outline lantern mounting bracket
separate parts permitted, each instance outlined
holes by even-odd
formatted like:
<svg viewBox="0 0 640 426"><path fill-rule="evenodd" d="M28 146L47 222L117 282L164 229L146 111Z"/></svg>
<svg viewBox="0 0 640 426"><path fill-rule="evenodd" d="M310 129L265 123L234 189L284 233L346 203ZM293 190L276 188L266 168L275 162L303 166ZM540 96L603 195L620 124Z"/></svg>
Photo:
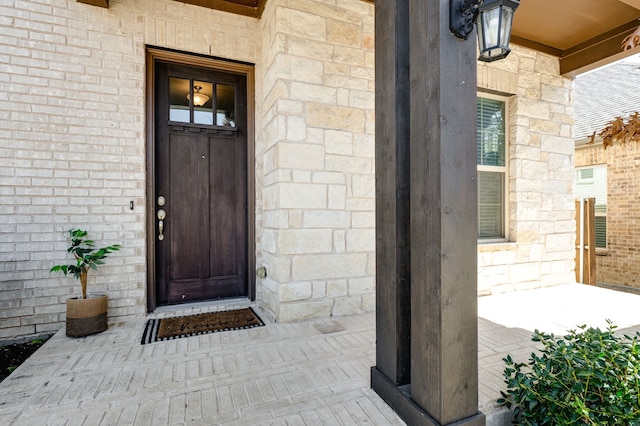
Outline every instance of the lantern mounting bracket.
<svg viewBox="0 0 640 426"><path fill-rule="evenodd" d="M478 10L483 0L450 0L450 31L458 38L466 40L468 39L473 30L474 23L478 15Z"/></svg>

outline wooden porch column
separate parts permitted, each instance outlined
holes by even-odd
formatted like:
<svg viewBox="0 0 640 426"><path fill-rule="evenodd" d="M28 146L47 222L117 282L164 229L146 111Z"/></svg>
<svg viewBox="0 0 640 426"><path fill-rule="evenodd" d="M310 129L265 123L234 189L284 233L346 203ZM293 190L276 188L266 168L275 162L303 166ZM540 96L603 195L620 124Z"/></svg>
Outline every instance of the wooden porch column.
<svg viewBox="0 0 640 426"><path fill-rule="evenodd" d="M375 149L376 167L376 269L377 292L376 309L377 314L376 333L377 337L376 354L376 368L396 386L410 384L410 296L410 264L409 131L410 116L409 93L409 27L400 23L408 19L408 0L380 1L376 3L376 145Z"/></svg>
<svg viewBox="0 0 640 426"><path fill-rule="evenodd" d="M376 366L372 368L372 388L410 425L485 425L485 418L478 410L477 322L477 203L476 162L476 52L474 40L460 41L449 32L449 0L389 0L376 3L376 155L377 329ZM405 69L409 63L408 81ZM407 130L406 115L410 118Z"/></svg>

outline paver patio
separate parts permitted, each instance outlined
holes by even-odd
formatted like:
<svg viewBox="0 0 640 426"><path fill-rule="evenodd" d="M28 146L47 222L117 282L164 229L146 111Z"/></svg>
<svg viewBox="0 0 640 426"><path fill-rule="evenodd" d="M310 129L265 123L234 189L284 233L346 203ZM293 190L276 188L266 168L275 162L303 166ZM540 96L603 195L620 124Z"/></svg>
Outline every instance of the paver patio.
<svg viewBox="0 0 640 426"><path fill-rule="evenodd" d="M72 339L59 332L0 385L0 419L4 425L162 425L166 424L283 425L389 425L404 424L369 387L370 367L375 364L375 314L353 316L289 324L275 324L262 314L267 326L252 329L217 333L144 345L139 344L146 318L136 318L111 324L107 332L81 339ZM622 328L640 329L640 296L580 285L567 285L547 289L526 291L479 298L479 353L480 407L487 416L487 425L509 424L507 412L494 406L502 385L502 357L508 353L523 361L534 348L529 336L534 328L557 333L580 324L604 326L608 317ZM189 306L176 311L161 312L157 315L198 313L212 308ZM218 309L246 306L246 302L214 306Z"/></svg>

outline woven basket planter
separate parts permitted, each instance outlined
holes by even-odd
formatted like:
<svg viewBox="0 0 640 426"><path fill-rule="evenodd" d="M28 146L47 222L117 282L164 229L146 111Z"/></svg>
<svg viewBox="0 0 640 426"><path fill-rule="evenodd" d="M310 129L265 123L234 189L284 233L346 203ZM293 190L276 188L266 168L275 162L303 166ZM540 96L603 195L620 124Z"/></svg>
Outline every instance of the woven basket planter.
<svg viewBox="0 0 640 426"><path fill-rule="evenodd" d="M107 295L100 295L98 296L88 296L87 299L77 298L71 298L67 299L66 325L66 335L70 337L82 337L102 332L108 329L107 319L108 299Z"/></svg>

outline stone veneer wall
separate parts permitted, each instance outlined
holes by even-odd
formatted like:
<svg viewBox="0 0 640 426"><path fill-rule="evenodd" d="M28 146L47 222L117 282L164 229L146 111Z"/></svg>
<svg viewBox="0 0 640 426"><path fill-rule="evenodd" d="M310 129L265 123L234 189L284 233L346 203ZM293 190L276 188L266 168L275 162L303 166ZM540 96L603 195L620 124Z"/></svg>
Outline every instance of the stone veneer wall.
<svg viewBox="0 0 640 426"><path fill-rule="evenodd" d="M572 137L573 114L572 103L573 82L559 75L559 64L556 58L514 45L513 52L503 61L478 65L478 90L509 96L508 129L510 139L509 154L509 223L508 242L493 244L478 244L478 290L481 295L575 282L574 265L575 218L573 192L574 172L573 163L574 143Z"/></svg>
<svg viewBox="0 0 640 426"><path fill-rule="evenodd" d="M598 249L596 259L596 280L600 282L623 285L640 289L640 196L640 172L640 145L630 143L624 146L617 144L604 150L601 144L577 147L575 157L576 167L580 167L605 164L607 168L607 243L606 250Z"/></svg>
<svg viewBox="0 0 640 426"><path fill-rule="evenodd" d="M145 215L145 44L252 62L258 59L258 20L214 11L169 0L111 0L109 10L82 4L72 0L25 0L0 4L0 339L57 330L63 326L66 298L79 292L79 286L73 279L48 273L51 266L64 260L66 254L62 231L74 227L83 227L99 243L122 243L125 249L110 257L101 272L90 275L89 291L108 292L110 299L109 316L144 315L146 290ZM133 211L128 210L130 199L136 204Z"/></svg>
<svg viewBox="0 0 640 426"><path fill-rule="evenodd" d="M268 276L262 281L263 303L280 322L370 311L375 307L374 283L375 239L374 223L374 32L373 6L368 3L350 0L325 1L307 0L294 1L270 0L262 18L263 35L262 60L265 65L264 84L264 172L262 257Z"/></svg>

